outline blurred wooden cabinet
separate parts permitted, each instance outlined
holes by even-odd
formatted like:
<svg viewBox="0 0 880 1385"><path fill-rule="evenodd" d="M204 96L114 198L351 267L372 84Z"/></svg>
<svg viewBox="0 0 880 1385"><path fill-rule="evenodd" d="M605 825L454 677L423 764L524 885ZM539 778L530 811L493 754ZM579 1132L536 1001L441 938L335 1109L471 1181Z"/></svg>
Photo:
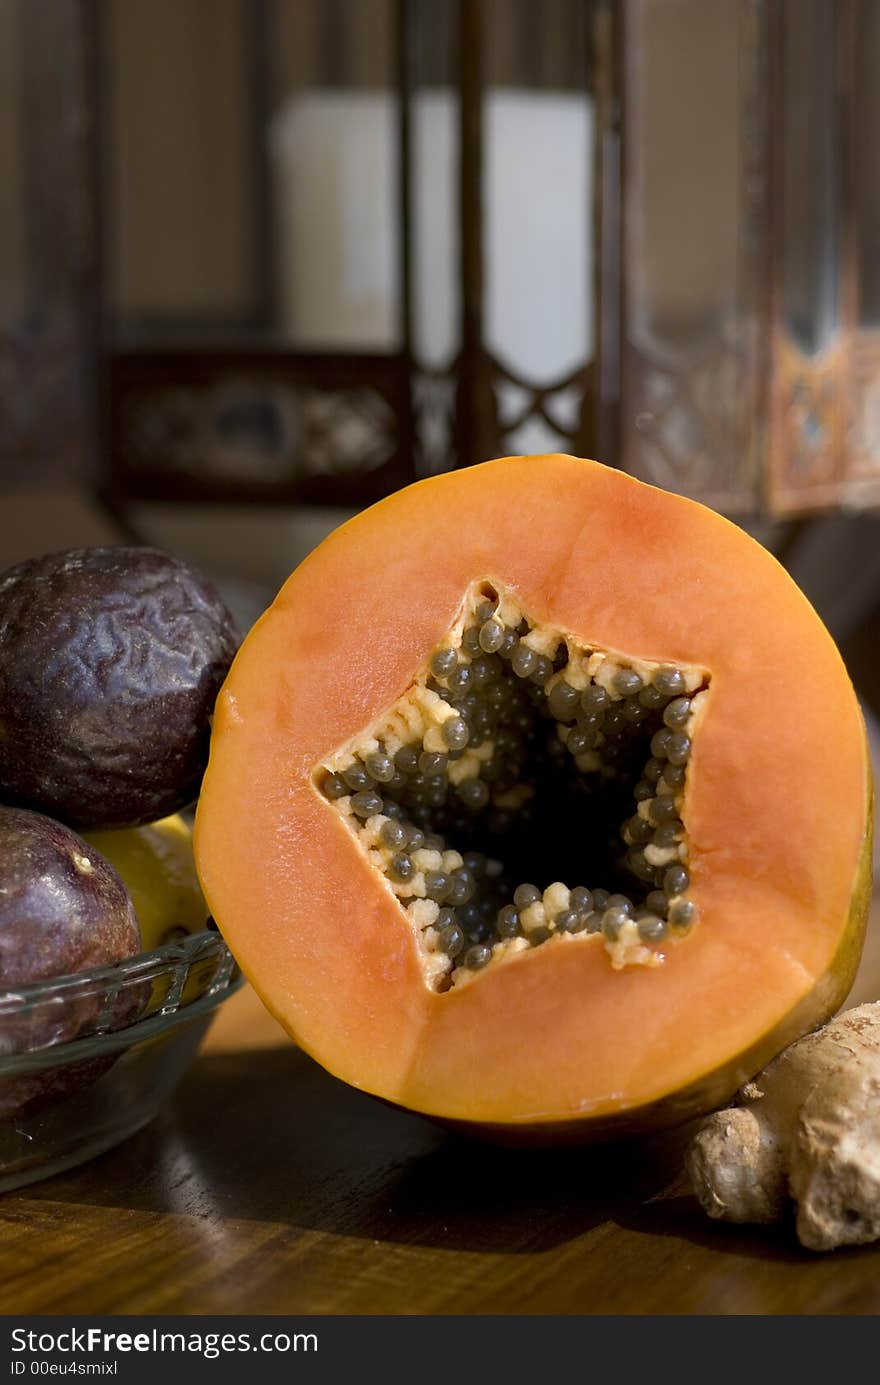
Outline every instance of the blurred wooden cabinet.
<svg viewBox="0 0 880 1385"><path fill-rule="evenodd" d="M53 3L0 0L0 488L41 487L84 477L95 483L98 475L96 368L99 322L99 236L95 199L98 177L94 95L97 73L93 33L82 7L68 0Z"/></svg>
<svg viewBox="0 0 880 1385"><path fill-rule="evenodd" d="M873 249L880 229L880 6L873 0L627 0L623 7L623 218L621 463L638 474L736 512L763 506L774 514L874 505L880 500L880 278Z"/></svg>
<svg viewBox="0 0 880 1385"><path fill-rule="evenodd" d="M421 474L507 452L563 450L592 454L733 513L788 514L877 503L880 493L880 274L872 251L880 225L880 0L351 0L0 0L0 195L12 200L0 223L0 467L24 481L50 466L86 472L97 451L106 497L363 504Z"/></svg>

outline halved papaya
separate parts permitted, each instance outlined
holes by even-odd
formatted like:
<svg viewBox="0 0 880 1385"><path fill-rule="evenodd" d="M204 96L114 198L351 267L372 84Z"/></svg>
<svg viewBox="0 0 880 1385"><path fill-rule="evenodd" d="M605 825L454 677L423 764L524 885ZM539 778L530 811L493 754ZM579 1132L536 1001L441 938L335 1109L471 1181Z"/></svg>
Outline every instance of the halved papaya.
<svg viewBox="0 0 880 1385"><path fill-rule="evenodd" d="M335 531L294 573L240 648L218 701L195 831L196 861L208 903L241 966L271 1011L302 1046L335 1075L390 1102L504 1139L600 1138L678 1122L719 1104L788 1042L826 1019L846 996L859 958L870 888L871 786L863 723L850 681L831 638L804 597L770 553L717 513L598 464L563 455L500 459L412 485Z"/></svg>

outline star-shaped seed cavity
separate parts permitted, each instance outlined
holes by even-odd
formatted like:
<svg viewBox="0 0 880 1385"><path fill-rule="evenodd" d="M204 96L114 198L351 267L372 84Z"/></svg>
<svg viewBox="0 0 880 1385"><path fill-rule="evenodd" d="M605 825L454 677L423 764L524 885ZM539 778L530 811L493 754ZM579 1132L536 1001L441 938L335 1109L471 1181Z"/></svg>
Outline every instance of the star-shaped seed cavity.
<svg viewBox="0 0 880 1385"><path fill-rule="evenodd" d="M428 987L439 992L475 980L514 958L522 963L538 947L604 946L613 968L661 965L668 949L684 940L697 920L690 891L685 803L693 740L709 693L708 671L614 652L534 619L499 582L474 581L465 595L458 618L439 647L429 652L405 694L369 727L316 767L315 783L400 904L401 922L411 928Z"/></svg>

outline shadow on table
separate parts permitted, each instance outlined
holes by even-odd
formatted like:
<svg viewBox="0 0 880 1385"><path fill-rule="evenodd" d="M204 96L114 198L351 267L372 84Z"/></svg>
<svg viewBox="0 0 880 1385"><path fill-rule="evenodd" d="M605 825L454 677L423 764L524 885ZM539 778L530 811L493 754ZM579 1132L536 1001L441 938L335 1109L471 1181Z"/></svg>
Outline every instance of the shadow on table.
<svg viewBox="0 0 880 1385"><path fill-rule="evenodd" d="M841 1266L848 1260L870 1257L872 1265L877 1247L871 1244L838 1248L831 1256L806 1249L797 1240L794 1209L785 1225L738 1225L712 1220L704 1214L693 1195L680 1193L666 1196L636 1208L622 1209L614 1215L614 1221L624 1229L654 1236L668 1237L717 1254L725 1254L739 1258L751 1257L795 1265L823 1266L829 1272L832 1265Z"/></svg>
<svg viewBox="0 0 880 1385"><path fill-rule="evenodd" d="M606 1222L636 1225L645 1214L645 1203L672 1183L681 1169L682 1132L644 1141L560 1151L516 1151L478 1143L445 1132L418 1117L385 1106L337 1081L292 1046L247 1054L204 1056L184 1081L166 1113L150 1127L99 1160L28 1190L33 1196L147 1211L275 1223L368 1239L463 1250L517 1253L548 1250Z"/></svg>
<svg viewBox="0 0 880 1385"><path fill-rule="evenodd" d="M741 1259L750 1256L790 1264L817 1263L817 1255L802 1248L797 1241L793 1223L783 1228L776 1226L737 1225L715 1221L707 1217L694 1197L688 1192L665 1196L637 1207L620 1209L614 1216L615 1222L624 1229L657 1237L668 1237L719 1254L727 1254Z"/></svg>

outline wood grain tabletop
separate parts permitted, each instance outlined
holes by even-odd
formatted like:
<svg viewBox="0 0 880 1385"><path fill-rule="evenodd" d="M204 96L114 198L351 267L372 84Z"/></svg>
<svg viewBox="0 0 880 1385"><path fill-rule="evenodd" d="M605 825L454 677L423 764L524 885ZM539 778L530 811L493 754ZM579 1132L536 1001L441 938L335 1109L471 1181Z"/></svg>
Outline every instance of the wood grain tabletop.
<svg viewBox="0 0 880 1385"><path fill-rule="evenodd" d="M342 1085L297 1051L246 987L224 1005L200 1056L159 1118L127 1142L80 1168L0 1197L0 1312L20 1313L693 1314L872 1314L880 1312L880 1245L818 1256L799 1248L791 1228L739 1228L711 1223L694 1202L680 1168L687 1129L636 1143L559 1153L513 1152L467 1142ZM880 997L880 917L875 917L852 1002Z"/></svg>

